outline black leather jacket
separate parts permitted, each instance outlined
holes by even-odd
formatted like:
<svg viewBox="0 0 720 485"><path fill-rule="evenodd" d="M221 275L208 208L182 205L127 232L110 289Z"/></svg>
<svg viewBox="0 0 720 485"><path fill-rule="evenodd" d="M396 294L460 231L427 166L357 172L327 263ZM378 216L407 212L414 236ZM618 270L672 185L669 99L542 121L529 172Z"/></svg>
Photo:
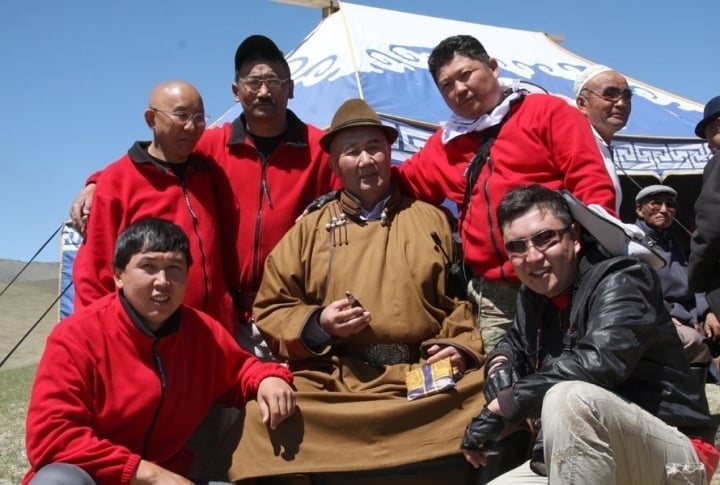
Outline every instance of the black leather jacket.
<svg viewBox="0 0 720 485"><path fill-rule="evenodd" d="M572 380L586 381L611 390L692 437L702 437L712 443L715 429L702 385L692 376L689 365L676 331L664 306L661 288L656 273L643 261L629 257L614 257L590 266L584 259L579 275L572 288L568 311L562 312L547 298L522 287L518 295L516 316L512 328L487 359L489 366L496 355L504 355L510 359L521 377L514 386L499 392L498 401L507 419L512 422L539 417L545 393L557 382Z"/></svg>

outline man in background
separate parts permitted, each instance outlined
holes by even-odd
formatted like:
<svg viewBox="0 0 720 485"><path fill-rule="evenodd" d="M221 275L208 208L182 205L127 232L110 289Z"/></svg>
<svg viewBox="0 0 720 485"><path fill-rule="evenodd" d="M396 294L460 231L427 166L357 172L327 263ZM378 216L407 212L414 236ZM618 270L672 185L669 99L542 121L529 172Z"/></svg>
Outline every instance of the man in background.
<svg viewBox="0 0 720 485"><path fill-rule="evenodd" d="M635 198L637 219L635 224L645 233L644 242L663 258L665 266L657 270L663 292L664 302L677 329L691 365L698 373L700 379L704 384L708 366L712 358L710 348L705 341L706 332L712 335L720 334L720 323L715 315L709 308L704 294L691 292L688 283L688 267L686 255L679 241L672 235L670 228L675 220L678 204L676 191L671 187L663 185L651 185L640 190Z"/></svg>
<svg viewBox="0 0 720 485"><path fill-rule="evenodd" d="M615 187L616 199L616 210L619 214L622 198L620 180L617 173L611 144L613 136L625 126L631 113L632 92L629 88L626 78L617 72L604 65L592 65L584 70L577 78L573 87L578 109L585 114L591 124L597 144L605 162L606 167Z"/></svg>

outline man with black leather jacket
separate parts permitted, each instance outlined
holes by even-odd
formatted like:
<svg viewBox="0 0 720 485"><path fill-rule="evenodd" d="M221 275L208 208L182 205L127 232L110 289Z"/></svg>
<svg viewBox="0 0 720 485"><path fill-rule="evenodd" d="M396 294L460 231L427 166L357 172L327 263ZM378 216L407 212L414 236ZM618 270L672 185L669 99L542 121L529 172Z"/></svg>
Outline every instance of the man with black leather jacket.
<svg viewBox="0 0 720 485"><path fill-rule="evenodd" d="M552 484L601 483L657 484L679 479L684 483L707 483L718 463L718 453L713 444L715 428L701 384L692 377L688 362L664 303L656 272L642 260L624 256L603 258L593 245L581 239L581 231L561 194L537 185L516 189L507 194L497 210L506 254L523 285L518 295L516 316L511 331L501 340L486 362L486 408L469 424L461 446L469 462L480 467L487 462L486 442L499 438L505 426L540 416L544 438L544 467L550 480ZM526 464L495 479L492 484L547 483L549 479L536 473Z"/></svg>

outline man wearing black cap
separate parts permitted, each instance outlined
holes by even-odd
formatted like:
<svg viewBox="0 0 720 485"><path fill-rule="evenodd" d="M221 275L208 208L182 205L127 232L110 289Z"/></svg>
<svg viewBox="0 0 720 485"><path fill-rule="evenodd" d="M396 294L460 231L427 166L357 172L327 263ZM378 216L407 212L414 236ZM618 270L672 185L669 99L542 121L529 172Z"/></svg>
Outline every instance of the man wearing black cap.
<svg viewBox="0 0 720 485"><path fill-rule="evenodd" d="M254 315L274 354L287 361L293 371L299 415L273 431L252 422L259 408L248 407L230 475L232 481L276 474L269 483L317 483L392 484L471 483L472 468L463 462L457 445L466 422L483 405L482 344L467 302L447 297L446 251L452 257L452 233L445 213L437 207L410 198L397 191L391 177L390 147L399 134L394 128L382 124L377 114L361 99L351 99L340 106L320 144L330 155L330 166L343 183L343 192L323 207L306 216L289 231L268 256L263 279L256 298ZM444 363L457 369L455 388L410 401L405 374L427 363Z"/></svg>
<svg viewBox="0 0 720 485"><path fill-rule="evenodd" d="M710 349L704 340L705 334L704 326L712 335L720 332L720 324L716 316L710 311L704 294L692 292L688 285L688 267L686 255L679 242L669 231L675 219L677 210L677 192L671 187L664 185L650 185L640 190L635 198L637 219L636 224L645 234L644 242L655 250L665 261L665 267L656 270L662 286L664 302L676 327L691 365L695 366L701 380L705 382L704 374L711 359Z"/></svg>
<svg viewBox="0 0 720 485"><path fill-rule="evenodd" d="M306 206L318 196L340 187L327 162L327 156L320 147L319 141L323 133L320 129L304 123L291 111L287 109L288 100L293 97L294 86L288 64L283 54L272 40L262 35L252 35L243 40L237 49L234 60L235 72L232 90L235 101L241 104L244 112L231 123L205 131L194 151L215 160L223 171L214 178L230 181L233 196L218 200L219 207L238 207L241 214L239 221L228 211L220 211L220 226L223 245L223 257L228 275L227 285L233 293L240 320L240 345L262 358L270 357L251 321L251 310L254 297L261 280L265 258ZM89 211L94 184L89 183L71 207L71 216L77 227L84 227L83 214Z"/></svg>
<svg viewBox="0 0 720 485"><path fill-rule="evenodd" d="M720 96L712 98L706 105L703 118L696 126L695 133L698 137L706 139L711 151L715 154L705 167L703 175L703 186L695 204L695 217L696 229L691 240L691 251L689 259L689 283L691 290L706 293L706 300L715 314L720 314ZM720 343L720 329L706 328L706 334L717 343Z"/></svg>

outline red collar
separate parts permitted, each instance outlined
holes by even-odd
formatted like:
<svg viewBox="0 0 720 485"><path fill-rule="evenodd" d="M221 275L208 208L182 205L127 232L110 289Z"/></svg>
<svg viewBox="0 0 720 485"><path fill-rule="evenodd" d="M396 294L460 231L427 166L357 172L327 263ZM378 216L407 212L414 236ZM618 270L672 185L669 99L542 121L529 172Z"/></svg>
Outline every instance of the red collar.
<svg viewBox="0 0 720 485"><path fill-rule="evenodd" d="M567 289L555 297L551 298L552 303L561 311L566 311L569 305L570 293L569 289Z"/></svg>

